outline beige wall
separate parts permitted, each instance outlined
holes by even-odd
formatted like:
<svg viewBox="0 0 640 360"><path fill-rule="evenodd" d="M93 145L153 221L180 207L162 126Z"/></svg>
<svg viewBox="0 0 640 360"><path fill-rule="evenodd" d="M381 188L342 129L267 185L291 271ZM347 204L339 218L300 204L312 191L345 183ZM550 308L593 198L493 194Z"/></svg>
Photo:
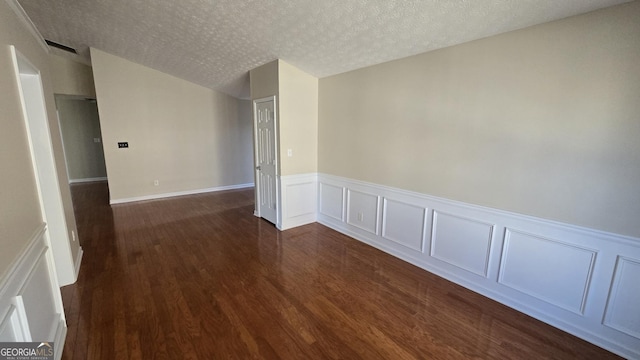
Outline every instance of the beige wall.
<svg viewBox="0 0 640 360"><path fill-rule="evenodd" d="M102 146L100 126L96 102L78 98L71 98L64 96L56 95L56 101L61 128L68 170L70 181L77 180L101 178L107 177ZM94 139L101 139L96 143Z"/></svg>
<svg viewBox="0 0 640 360"><path fill-rule="evenodd" d="M252 100L258 99L270 96L278 96L278 59L250 71L250 95Z"/></svg>
<svg viewBox="0 0 640 360"><path fill-rule="evenodd" d="M276 96L278 118L279 154L280 159L278 173L282 176L317 172L318 88L318 79L281 60L275 60L250 71L251 100L259 99L270 96ZM292 152L292 157L287 156L290 148Z"/></svg>
<svg viewBox="0 0 640 360"><path fill-rule="evenodd" d="M238 100L238 118L241 119L239 131L235 133L239 135L234 139L238 142L237 146L243 150L240 157L236 160L238 163L247 164L245 169L248 173L244 176L248 179L246 183L253 182L254 178L253 163L254 163L253 154L253 117L252 100Z"/></svg>
<svg viewBox="0 0 640 360"><path fill-rule="evenodd" d="M51 137L64 209L69 233L76 227L66 173L60 135L57 120L49 67L49 56L27 29L17 18L4 0L0 5L0 94L0 129L0 167L2 174L0 181L0 278L4 275L19 253L23 250L36 228L42 221L24 120L22 114L16 79L9 46L14 45L18 51L40 70L50 128L55 130L51 132ZM74 260L80 245L76 242L70 244Z"/></svg>
<svg viewBox="0 0 640 360"><path fill-rule="evenodd" d="M279 132L281 173L282 176L317 172L318 124L318 79L279 59L278 64L279 96L279 109L280 128ZM292 149L292 157L287 156L288 149Z"/></svg>
<svg viewBox="0 0 640 360"><path fill-rule="evenodd" d="M53 88L54 93L59 94L74 95L78 95L95 98L95 88L93 78L92 70L90 66L52 54L49 54L49 62L51 69Z"/></svg>
<svg viewBox="0 0 640 360"><path fill-rule="evenodd" d="M320 80L319 107L319 171L438 196L638 237L640 233L640 117L640 1L615 7L355 71Z"/></svg>
<svg viewBox="0 0 640 360"><path fill-rule="evenodd" d="M251 118L240 118L239 107L247 104L225 94L205 88L98 50L91 49L92 61L111 199L116 200L184 191L198 190L222 186L252 183L251 147L246 145L251 139ZM129 142L129 149L117 149L117 142ZM155 179L159 180L159 186L154 186Z"/></svg>

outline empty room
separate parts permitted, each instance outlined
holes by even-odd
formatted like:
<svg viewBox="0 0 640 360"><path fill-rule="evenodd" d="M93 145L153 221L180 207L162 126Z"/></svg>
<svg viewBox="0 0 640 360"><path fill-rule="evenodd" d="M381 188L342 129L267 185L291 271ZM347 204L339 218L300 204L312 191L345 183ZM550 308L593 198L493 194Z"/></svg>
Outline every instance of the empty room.
<svg viewBox="0 0 640 360"><path fill-rule="evenodd" d="M4 0L0 2L0 149L0 357L33 354L45 359L640 359L640 45L640 1L610 0L351 1L241 0L134 1Z"/></svg>

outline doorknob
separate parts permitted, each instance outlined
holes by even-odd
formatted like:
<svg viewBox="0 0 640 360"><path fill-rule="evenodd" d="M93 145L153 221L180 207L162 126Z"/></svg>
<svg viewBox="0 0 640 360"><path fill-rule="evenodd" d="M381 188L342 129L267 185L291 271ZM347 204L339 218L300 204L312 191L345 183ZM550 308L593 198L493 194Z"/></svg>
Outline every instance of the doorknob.
<svg viewBox="0 0 640 360"><path fill-rule="evenodd" d="M261 165L260 167L259 165L255 167L257 171L258 170L261 170Z"/></svg>

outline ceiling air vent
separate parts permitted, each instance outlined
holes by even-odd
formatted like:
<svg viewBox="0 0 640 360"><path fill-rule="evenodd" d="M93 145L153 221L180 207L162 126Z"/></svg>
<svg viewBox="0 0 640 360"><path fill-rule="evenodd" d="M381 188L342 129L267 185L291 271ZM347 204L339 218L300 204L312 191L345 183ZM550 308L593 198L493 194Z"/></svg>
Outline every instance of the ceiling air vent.
<svg viewBox="0 0 640 360"><path fill-rule="evenodd" d="M70 47L45 39L45 41L49 46L57 48L74 54L78 54L77 53L76 49Z"/></svg>

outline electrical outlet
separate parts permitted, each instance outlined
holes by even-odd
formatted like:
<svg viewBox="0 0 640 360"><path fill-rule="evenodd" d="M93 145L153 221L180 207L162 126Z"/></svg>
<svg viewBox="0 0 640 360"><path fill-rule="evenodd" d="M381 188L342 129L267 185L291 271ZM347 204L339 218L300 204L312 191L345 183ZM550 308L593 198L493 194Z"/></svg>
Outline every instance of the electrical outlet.
<svg viewBox="0 0 640 360"><path fill-rule="evenodd" d="M292 149L288 149L287 151L287 155L288 157L292 157L293 156L293 152Z"/></svg>
<svg viewBox="0 0 640 360"><path fill-rule="evenodd" d="M159 186L159 180L155 179L157 180L154 180L154 186Z"/></svg>
<svg viewBox="0 0 640 360"><path fill-rule="evenodd" d="M75 242L77 241L77 239L75 231L72 230L71 232L72 236L72 241Z"/></svg>
<svg viewBox="0 0 640 360"><path fill-rule="evenodd" d="M118 148L127 148L129 147L128 142L118 142Z"/></svg>

